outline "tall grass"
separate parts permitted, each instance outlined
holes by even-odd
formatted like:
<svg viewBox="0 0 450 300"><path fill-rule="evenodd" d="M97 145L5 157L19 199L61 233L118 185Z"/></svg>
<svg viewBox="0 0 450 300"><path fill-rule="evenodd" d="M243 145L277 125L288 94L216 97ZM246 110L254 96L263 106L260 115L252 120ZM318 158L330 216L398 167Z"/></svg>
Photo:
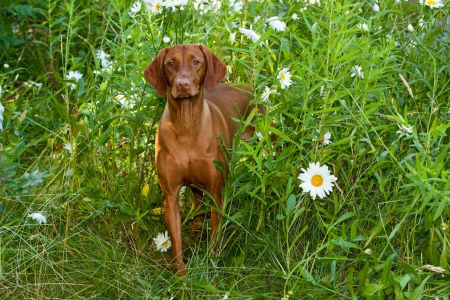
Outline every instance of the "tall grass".
<svg viewBox="0 0 450 300"><path fill-rule="evenodd" d="M201 10L191 2L182 9L164 8L160 15L143 10L130 17L131 1L6 1L0 8L0 70L1 102L5 107L3 128L0 137L0 298L75 298L222 299L294 299L311 298L394 299L448 298L450 171L449 151L450 117L450 52L448 0L440 9L403 1L323 1L319 6L302 1L242 1L243 7L235 12L233 4L225 0L219 9ZM227 81L251 84L257 101L266 105L269 113L255 124L260 135L247 142L235 140L228 162L230 172L223 194L225 202L219 242L213 247L208 237L209 217L205 219L202 239L194 239L189 232L191 217L208 212L210 201L207 197L199 211L192 210L190 190L182 191L184 244L188 275L181 279L173 275L169 255L157 252L152 239L165 228L162 207L163 197L157 183L154 164L154 140L156 127L165 103L144 80L142 71L162 48L177 43L204 43L230 66ZM338 179L332 195L314 200L299 188L298 173L312 162L327 164ZM294 83L286 89L281 89L277 72L288 66ZM265 21L277 15L288 25L284 32L276 32ZM254 43L239 32L240 27L251 28L262 36ZM39 211L49 219L41 226L28 215ZM72 70L84 74L79 81L66 80ZM324 146L320 138L328 130L333 143ZM261 97L267 87L273 90L266 101ZM108 55L102 60L98 55L101 48ZM364 74L352 74L359 65ZM441 273L427 266L442 267ZM278 135L274 143L271 133Z"/></svg>

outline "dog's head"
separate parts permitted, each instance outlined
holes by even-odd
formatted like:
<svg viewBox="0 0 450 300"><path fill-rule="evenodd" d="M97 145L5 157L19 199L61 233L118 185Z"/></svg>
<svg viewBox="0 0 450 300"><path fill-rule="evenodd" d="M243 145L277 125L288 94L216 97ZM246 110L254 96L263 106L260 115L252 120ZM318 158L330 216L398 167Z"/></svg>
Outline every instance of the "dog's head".
<svg viewBox="0 0 450 300"><path fill-rule="evenodd" d="M145 70L144 73L146 80L156 88L158 96L162 96L167 95L169 91L173 98L185 98L197 96L203 86L208 90L212 90L225 78L227 70L225 64L207 48L201 45L177 45L163 49Z"/></svg>

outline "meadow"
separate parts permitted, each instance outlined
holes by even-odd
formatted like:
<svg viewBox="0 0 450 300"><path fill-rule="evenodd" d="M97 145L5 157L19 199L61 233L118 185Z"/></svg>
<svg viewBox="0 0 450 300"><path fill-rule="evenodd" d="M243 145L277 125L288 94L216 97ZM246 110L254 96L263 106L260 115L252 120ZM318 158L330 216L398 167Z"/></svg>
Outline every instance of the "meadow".
<svg viewBox="0 0 450 300"><path fill-rule="evenodd" d="M0 7L0 299L434 299L449 299L450 211L450 1L405 1L285 0L281 1L87 0L3 0ZM256 120L257 135L248 141L235 140L227 162L229 174L223 193L225 203L219 237L214 244L209 237L209 198L205 198L201 208L194 211L189 188L182 191L184 257L188 270L184 279L174 275L168 252L158 251L153 238L165 232L163 196L157 182L154 161L155 133L165 102L145 80L142 72L163 47L184 43L204 44L228 65L227 82L252 85L255 102L266 105L268 114ZM301 186L301 173L316 161L327 167L336 180L329 195L312 195ZM205 213L202 238L196 239L190 234L191 218Z"/></svg>

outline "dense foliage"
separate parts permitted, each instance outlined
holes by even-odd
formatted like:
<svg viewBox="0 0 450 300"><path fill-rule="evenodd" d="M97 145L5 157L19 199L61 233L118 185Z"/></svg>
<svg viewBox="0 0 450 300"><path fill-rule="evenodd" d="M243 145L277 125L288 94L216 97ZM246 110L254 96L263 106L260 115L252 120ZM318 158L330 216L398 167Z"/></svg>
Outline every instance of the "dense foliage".
<svg viewBox="0 0 450 300"><path fill-rule="evenodd" d="M444 1L440 7L402 1L300 1L159 1L53 0L4 0L0 6L0 107L4 107L0 147L0 298L44 298L255 299L348 298L361 299L448 298L449 290L450 136L450 2ZM143 70L163 47L181 43L200 43L206 45L229 66L228 82L251 84L255 101L265 104L270 114L257 122L258 135L248 142L236 140L228 160L230 175L223 192L225 204L219 242L213 246L208 239L208 216L204 224L204 239L198 240L189 235L190 218L209 211L210 199L206 199L200 211L192 211L190 190L182 190L184 241L188 274L183 280L173 275L168 254L157 252L152 238L165 229L162 207L163 197L157 183L153 161L155 129L165 102L143 78ZM337 179L331 195L314 199L300 188L299 173L314 161L326 164ZM283 69L291 75L292 84L285 85L279 73ZM278 138L272 143L271 132Z"/></svg>

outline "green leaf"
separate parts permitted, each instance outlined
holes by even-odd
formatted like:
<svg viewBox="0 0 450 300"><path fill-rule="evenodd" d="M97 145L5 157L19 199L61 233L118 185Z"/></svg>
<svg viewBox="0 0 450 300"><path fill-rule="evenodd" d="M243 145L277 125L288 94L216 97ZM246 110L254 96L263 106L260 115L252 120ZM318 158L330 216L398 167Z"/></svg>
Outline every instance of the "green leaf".
<svg viewBox="0 0 450 300"><path fill-rule="evenodd" d="M399 223L397 224L396 224L394 228L390 234L388 238L388 240L390 240L396 235L397 231L401 228L401 224Z"/></svg>
<svg viewBox="0 0 450 300"><path fill-rule="evenodd" d="M291 194L288 198L288 200L286 206L287 213L290 214L293 212L296 206L296 199L295 195Z"/></svg>
<svg viewBox="0 0 450 300"><path fill-rule="evenodd" d="M422 299L423 294L426 282L428 281L431 276L432 275L430 275L426 277L418 287L414 290L413 294L412 294L410 299L413 300L418 300Z"/></svg>
<svg viewBox="0 0 450 300"><path fill-rule="evenodd" d="M364 293L364 295L369 296L371 296L380 291L384 288L384 286L380 284L367 284L369 285L365 285L363 289Z"/></svg>
<svg viewBox="0 0 450 300"><path fill-rule="evenodd" d="M303 278L309 282L313 283L317 283L316 282L314 278L310 272L305 268L304 267L301 271L301 274Z"/></svg>
<svg viewBox="0 0 450 300"><path fill-rule="evenodd" d="M285 216L281 214L277 214L276 217L276 219L280 221L285 219Z"/></svg>
<svg viewBox="0 0 450 300"><path fill-rule="evenodd" d="M411 280L411 276L408 274L406 274L402 276L395 275L397 276L394 276L394 281L396 281L400 286L402 291L410 281Z"/></svg>
<svg viewBox="0 0 450 300"><path fill-rule="evenodd" d="M334 227L340 223L354 216L355 214L352 212L347 212L345 213L339 217L337 221L334 223L333 224L331 227Z"/></svg>

